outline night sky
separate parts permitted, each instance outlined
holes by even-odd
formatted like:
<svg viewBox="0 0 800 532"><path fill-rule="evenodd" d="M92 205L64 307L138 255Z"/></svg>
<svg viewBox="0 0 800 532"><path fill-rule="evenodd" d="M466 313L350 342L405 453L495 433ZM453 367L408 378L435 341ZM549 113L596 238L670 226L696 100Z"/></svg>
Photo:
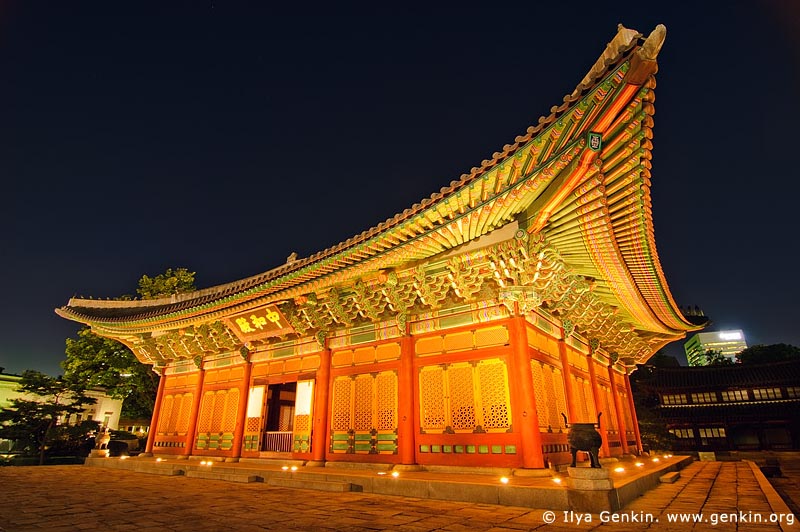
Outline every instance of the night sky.
<svg viewBox="0 0 800 532"><path fill-rule="evenodd" d="M0 171L2 179L0 366L15 374L32 368L57 375L66 340L80 328L53 313L73 296L103 298L135 293L139 277L182 266L194 271L199 289L236 280L279 266L292 251L303 258L364 231L446 186L519 135L572 91L614 35L618 22L647 34L660 22L667 26L667 40L660 55L654 132L652 195L657 247L671 290L679 304L701 306L717 328L742 328L750 344L787 342L800 346L797 215L800 210L800 2L777 2L588 2L551 2L552 6L513 11L498 3L488 10L278 13L271 11L230 11L209 1L190 8L157 11L132 2L126 10L99 4L79 9L26 2L0 3Z"/></svg>

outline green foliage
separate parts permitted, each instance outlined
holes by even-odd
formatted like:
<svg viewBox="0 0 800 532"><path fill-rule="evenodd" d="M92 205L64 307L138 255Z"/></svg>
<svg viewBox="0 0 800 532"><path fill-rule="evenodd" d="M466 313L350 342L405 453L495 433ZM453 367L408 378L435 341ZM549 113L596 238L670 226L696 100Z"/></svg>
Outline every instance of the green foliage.
<svg viewBox="0 0 800 532"><path fill-rule="evenodd" d="M705 352L705 356L708 366L730 366L734 365L734 361L730 358L723 355L720 351L710 349Z"/></svg>
<svg viewBox="0 0 800 532"><path fill-rule="evenodd" d="M152 415L159 377L147 366L138 361L133 353L124 345L117 341L96 335L88 327L80 330L77 339L66 339L66 360L61 363L67 379L82 383L88 388L103 387L110 396L123 400L122 417L147 418Z"/></svg>
<svg viewBox="0 0 800 532"><path fill-rule="evenodd" d="M94 444L94 438L88 440L87 435L95 433L100 428L100 423L93 420L85 420L79 423L70 425L57 425L52 432L52 437L47 446L47 454L51 456L88 456Z"/></svg>
<svg viewBox="0 0 800 532"><path fill-rule="evenodd" d="M800 359L800 348L789 344L779 343L781 344L761 345L757 345L746 348L737 355L739 362L743 364L757 364Z"/></svg>
<svg viewBox="0 0 800 532"><path fill-rule="evenodd" d="M640 432L643 448L653 451L664 451L673 450L675 444L677 439L675 435L670 433L665 423L651 410L647 409L643 409L637 406L636 410L638 418Z"/></svg>
<svg viewBox="0 0 800 532"><path fill-rule="evenodd" d="M37 371L28 370L23 373L17 389L22 393L22 397L11 401L11 406L0 410L0 438L17 440L21 447L39 453L39 464L44 464L46 447L55 442L67 440L74 435L64 427L58 427L57 422L60 417L64 417L81 412L86 404L95 404L96 400L85 395L85 386L65 378L54 378Z"/></svg>
<svg viewBox="0 0 800 532"><path fill-rule="evenodd" d="M647 360L647 364L649 364L658 367L679 367L680 365L678 360L673 356L667 355L661 351L657 351L651 358Z"/></svg>
<svg viewBox="0 0 800 532"><path fill-rule="evenodd" d="M669 432L668 427L659 414L659 397L649 382L653 375L653 369L640 365L635 372L631 374L631 386L642 444L645 449L654 450L672 450L676 441L676 436ZM674 359L674 357L665 357Z"/></svg>
<svg viewBox="0 0 800 532"><path fill-rule="evenodd" d="M194 283L195 272L190 272L185 268L168 269L163 273L152 278L144 274L139 281L138 295L143 299L152 299L192 291L196 289Z"/></svg>
<svg viewBox="0 0 800 532"><path fill-rule="evenodd" d="M78 331L78 339L66 339L66 359L62 364L67 378L83 383L88 387L103 387L111 397L123 399L122 416L133 418L151 418L159 379L148 365L142 364L128 348L120 342L96 335L88 327ZM144 274L139 281L138 295L144 299L151 299L194 290L194 272L190 272L185 268L170 269L152 278ZM128 295L120 299L131 299Z"/></svg>

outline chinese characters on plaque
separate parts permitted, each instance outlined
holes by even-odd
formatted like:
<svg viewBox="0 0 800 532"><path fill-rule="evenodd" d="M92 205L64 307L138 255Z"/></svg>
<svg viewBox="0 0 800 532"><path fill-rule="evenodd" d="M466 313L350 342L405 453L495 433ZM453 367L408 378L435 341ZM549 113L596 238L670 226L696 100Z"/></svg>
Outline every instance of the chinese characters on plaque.
<svg viewBox="0 0 800 532"><path fill-rule="evenodd" d="M236 314L227 319L229 322L229 326L238 337L244 341L262 337L277 336L293 332L293 330L291 326L275 305L268 306L259 308Z"/></svg>

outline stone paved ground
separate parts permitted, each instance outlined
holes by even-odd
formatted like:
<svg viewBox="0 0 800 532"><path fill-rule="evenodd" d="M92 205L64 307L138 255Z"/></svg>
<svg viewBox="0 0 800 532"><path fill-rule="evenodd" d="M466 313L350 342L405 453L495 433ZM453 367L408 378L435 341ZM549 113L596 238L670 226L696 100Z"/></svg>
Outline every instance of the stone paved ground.
<svg viewBox="0 0 800 532"><path fill-rule="evenodd" d="M772 453L764 456L778 458L783 476L768 479L782 497L793 512L800 517L800 452L781 452L779 453Z"/></svg>
<svg viewBox="0 0 800 532"><path fill-rule="evenodd" d="M780 531L776 524L668 524L668 513L703 512L707 519L711 512L757 514L768 520L772 510L747 462L695 462L683 470L679 482L659 486L633 502L618 515L622 517L644 519L649 513L657 523L603 523L598 515L591 516L591 523L586 517L554 512L554 524L545 524L545 511L536 509L385 496L363 493L331 493L306 490L285 490L258 483L242 484L182 477L168 477L118 470L74 466L0 467L0 482L4 497L0 510L0 529L9 532L39 530L62 531L89 530L181 531L280 530L324 531L345 530L354 532L385 530L416 532L444 531L579 530L621 531L628 530L701 530ZM800 530L797 523L782 530Z"/></svg>

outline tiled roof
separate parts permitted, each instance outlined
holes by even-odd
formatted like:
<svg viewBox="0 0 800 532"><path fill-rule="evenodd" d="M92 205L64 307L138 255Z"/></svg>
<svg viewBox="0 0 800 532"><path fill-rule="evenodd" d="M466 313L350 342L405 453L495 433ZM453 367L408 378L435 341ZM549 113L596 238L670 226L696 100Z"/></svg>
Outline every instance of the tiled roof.
<svg viewBox="0 0 800 532"><path fill-rule="evenodd" d="M293 261L250 278L169 298L145 301L73 300L55 312L69 319L102 327L107 335L138 334L157 329L173 329L215 319L259 304L276 303L358 279L362 275L424 260L471 241L509 222L528 208L534 213L526 229L553 244L570 271L592 281L592 290L600 305L585 310L598 316L612 311L638 335L637 346L629 347L638 359L695 327L683 318L670 294L655 250L649 194L649 178L655 59L665 34L661 25L644 41L637 32L622 27L582 82L551 113L458 180L397 215L341 243L306 258ZM602 146L597 154L590 152L586 135L602 135Z"/></svg>
<svg viewBox="0 0 800 532"><path fill-rule="evenodd" d="M620 26L618 34L574 91L564 97L561 105L552 107L549 115L540 117L536 125L528 127L525 133L516 137L513 143L505 145L501 151L495 153L455 181L393 217L345 241L305 258L296 260L248 278L205 289L166 298L151 300L124 301L72 298L66 306L56 310L61 315L79 321L92 321L97 320L110 322L145 319L149 317L191 309L224 298L245 292L307 268L343 252L382 233L388 232L410 218L453 195L459 190L470 185L499 163L509 157L553 123L618 64L626 59L635 48L640 34Z"/></svg>
<svg viewBox="0 0 800 532"><path fill-rule="evenodd" d="M714 403L695 405L661 406L658 410L659 416L669 422L675 423L683 421L719 423L726 421L753 421L774 420L782 418L800 418L800 399L791 399L760 402L742 402Z"/></svg>
<svg viewBox="0 0 800 532"><path fill-rule="evenodd" d="M786 385L800 386L800 359L794 360L764 364L737 364L729 366L716 366L665 368L652 368L651 372L652 377L646 380L648 385L661 391L672 390L712 390L743 387L764 387Z"/></svg>

